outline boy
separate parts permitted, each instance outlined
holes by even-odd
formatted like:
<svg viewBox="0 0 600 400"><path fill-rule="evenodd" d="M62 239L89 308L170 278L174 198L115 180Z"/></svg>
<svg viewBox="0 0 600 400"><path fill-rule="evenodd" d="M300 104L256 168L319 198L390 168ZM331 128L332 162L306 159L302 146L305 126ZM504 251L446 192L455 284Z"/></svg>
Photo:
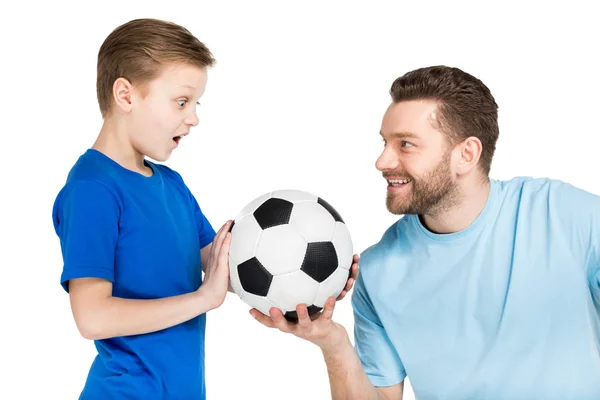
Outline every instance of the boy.
<svg viewBox="0 0 600 400"><path fill-rule="evenodd" d="M208 49L185 29L174 24L155 20L134 20L115 29L101 46L98 57L97 95L104 122L96 142L76 162L54 204L53 221L60 240L64 262L61 283L70 296L72 310L78 329L85 338L95 340L98 352L80 399L144 398L204 399L204 343L205 313L223 303L228 287L229 220L216 234L178 173L166 167L146 160L145 155L157 161L166 161L180 141L198 122L195 107L205 88L207 78L206 69L215 62ZM206 268L206 276L202 285L201 266Z"/></svg>
<svg viewBox="0 0 600 400"><path fill-rule="evenodd" d="M104 122L96 142L76 161L54 203L53 220L56 232L60 239L64 262L61 283L70 296L72 311L79 330L84 337L95 341L98 352L80 399L205 399L204 352L205 313L220 306L224 300L229 284L228 257L231 221L227 221L216 234L180 175L168 167L147 160L165 161L198 121L196 106L205 89L208 68L215 62L211 52L185 28L172 23L151 19L137 19L118 27L106 39L99 51L97 84L98 100ZM357 273L357 263L338 301L350 290Z"/></svg>

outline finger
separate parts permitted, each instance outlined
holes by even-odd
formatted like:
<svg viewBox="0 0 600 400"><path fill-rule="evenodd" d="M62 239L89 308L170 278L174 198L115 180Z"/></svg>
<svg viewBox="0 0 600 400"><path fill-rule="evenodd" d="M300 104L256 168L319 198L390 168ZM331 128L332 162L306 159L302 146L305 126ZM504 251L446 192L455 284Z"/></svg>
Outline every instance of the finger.
<svg viewBox="0 0 600 400"><path fill-rule="evenodd" d="M353 263L354 263L358 264L360 257L358 254L354 254L353 257Z"/></svg>
<svg viewBox="0 0 600 400"><path fill-rule="evenodd" d="M212 253L213 253L213 257L217 257L219 255L225 236L228 232L229 227L232 221L230 220L229 220L221 227L217 233L213 242Z"/></svg>
<svg viewBox="0 0 600 400"><path fill-rule="evenodd" d="M272 320L267 316L262 313L256 309L251 309L250 312L251 316L255 319L260 323L269 328L273 328L275 327Z"/></svg>
<svg viewBox="0 0 600 400"><path fill-rule="evenodd" d="M359 265L358 263L354 263L351 267L351 272L350 277L356 280L356 279L358 275L359 269Z"/></svg>
<svg viewBox="0 0 600 400"><path fill-rule="evenodd" d="M282 313L278 308L272 307L269 312L269 314L273 322L273 325L281 331L283 332L290 333L291 331L291 326L284 317Z"/></svg>
<svg viewBox="0 0 600 400"><path fill-rule="evenodd" d="M325 304L321 318L326 321L330 321L332 317L336 302L334 298L330 296L327 300Z"/></svg>
<svg viewBox="0 0 600 400"><path fill-rule="evenodd" d="M354 283L354 279L353 278L349 278L344 289L347 293L348 290L349 292L352 287Z"/></svg>
<svg viewBox="0 0 600 400"><path fill-rule="evenodd" d="M346 290L343 290L340 294L336 299L336 301L340 301L341 300L346 296L347 292Z"/></svg>
<svg viewBox="0 0 600 400"><path fill-rule="evenodd" d="M216 254L218 254L219 243L219 239L222 232L225 226L222 226L216 233L214 238L213 238L210 257L214 258Z"/></svg>
<svg viewBox="0 0 600 400"><path fill-rule="evenodd" d="M219 265L228 266L229 266L229 252L232 235L230 232L227 232L219 253L218 258Z"/></svg>
<svg viewBox="0 0 600 400"><path fill-rule="evenodd" d="M306 306L302 304L298 305L297 305L296 309L297 317L298 315L298 320L297 327L301 330L306 332L310 330L312 326L312 322L310 317Z"/></svg>

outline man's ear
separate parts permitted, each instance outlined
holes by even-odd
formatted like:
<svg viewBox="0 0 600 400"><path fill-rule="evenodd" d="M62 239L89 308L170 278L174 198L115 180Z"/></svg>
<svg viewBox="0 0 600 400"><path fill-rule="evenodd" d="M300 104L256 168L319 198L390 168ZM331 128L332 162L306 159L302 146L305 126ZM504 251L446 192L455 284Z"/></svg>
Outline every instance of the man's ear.
<svg viewBox="0 0 600 400"><path fill-rule="evenodd" d="M462 175L467 173L477 166L481 156L482 150L482 144L480 140L476 137L469 137L457 145L457 150L460 151L460 157L458 161L457 169L457 173Z"/></svg>

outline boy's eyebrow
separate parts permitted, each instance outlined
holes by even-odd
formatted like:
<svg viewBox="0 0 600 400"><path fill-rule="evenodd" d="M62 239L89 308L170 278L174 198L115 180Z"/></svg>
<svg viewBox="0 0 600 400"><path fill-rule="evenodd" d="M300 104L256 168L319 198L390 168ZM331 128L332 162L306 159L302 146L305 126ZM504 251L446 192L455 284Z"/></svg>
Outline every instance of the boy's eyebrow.
<svg viewBox="0 0 600 400"><path fill-rule="evenodd" d="M187 85L180 85L180 88L188 88L192 90L196 90L196 88L190 85L186 84Z"/></svg>

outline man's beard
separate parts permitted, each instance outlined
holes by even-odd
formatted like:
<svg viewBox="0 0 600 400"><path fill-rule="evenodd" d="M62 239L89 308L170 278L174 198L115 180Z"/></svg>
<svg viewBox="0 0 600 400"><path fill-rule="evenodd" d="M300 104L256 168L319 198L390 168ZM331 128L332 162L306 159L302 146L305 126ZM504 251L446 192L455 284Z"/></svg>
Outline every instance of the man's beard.
<svg viewBox="0 0 600 400"><path fill-rule="evenodd" d="M388 210L392 213L397 215L406 214L423 215L421 214L437 214L452 206L457 199L457 195L456 184L451 180L450 164L451 151L447 151L442 160L430 171L418 179L408 175L407 176L411 181L407 184L411 186L407 195L391 193L387 193L386 205Z"/></svg>

